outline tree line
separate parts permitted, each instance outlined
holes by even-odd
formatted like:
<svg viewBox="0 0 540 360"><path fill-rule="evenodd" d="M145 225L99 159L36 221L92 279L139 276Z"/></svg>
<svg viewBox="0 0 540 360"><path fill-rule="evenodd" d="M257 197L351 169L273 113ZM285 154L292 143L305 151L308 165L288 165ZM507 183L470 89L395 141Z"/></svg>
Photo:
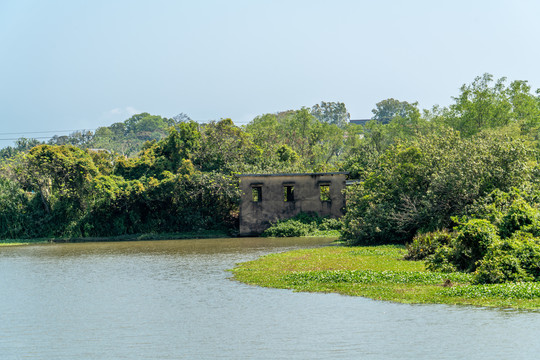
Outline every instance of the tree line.
<svg viewBox="0 0 540 360"><path fill-rule="evenodd" d="M106 236L148 232L177 232L204 229L222 229L233 234L237 228L239 195L236 173L347 171L360 182L346 190L347 212L342 221L342 238L353 245L384 243L413 243L426 234L446 232L457 238L468 220L483 219L497 228L500 224L485 218L477 209L496 193L536 194L538 190L538 166L540 122L540 99L525 80L509 81L484 74L461 87L449 106L420 110L417 103L389 98L374 105L372 120L364 126L349 124L350 116L344 103L322 102L314 106L257 116L245 126L236 126L229 118L200 125L183 114L170 119L146 113L138 114L123 122L100 128L93 134L75 134L65 137L54 137L46 144L30 139L20 139L15 146L0 150L2 169L0 176L0 237ZM439 261L451 264L457 252L466 253L473 250L453 240L444 244L453 255ZM532 209L538 209L538 197L530 195L521 198ZM507 239L496 230L497 241ZM474 263L484 259L472 256Z"/></svg>
<svg viewBox="0 0 540 360"><path fill-rule="evenodd" d="M145 113L135 115L123 122L97 129L95 134L85 136L75 133L67 137L53 137L47 144L31 139L19 139L14 147L8 147L1 150L0 197L0 238L95 237L143 233L180 232L207 230L220 230L235 234L237 229L239 200L238 181L234 174L252 172L303 171L338 169L345 147L355 138L343 136L348 128L348 116L344 104L324 102L313 107L259 116L244 127L236 126L230 118L199 125L184 115L169 119ZM133 155L133 146L139 150Z"/></svg>

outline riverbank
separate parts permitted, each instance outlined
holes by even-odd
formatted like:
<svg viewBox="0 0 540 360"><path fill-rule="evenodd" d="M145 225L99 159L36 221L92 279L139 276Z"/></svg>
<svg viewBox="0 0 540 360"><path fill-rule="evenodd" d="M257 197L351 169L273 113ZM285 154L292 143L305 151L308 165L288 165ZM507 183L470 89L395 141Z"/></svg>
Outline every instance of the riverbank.
<svg viewBox="0 0 540 360"><path fill-rule="evenodd" d="M269 255L253 261L242 263L231 270L236 280L249 284L267 287L288 289L307 292L330 292L353 296L361 296L373 299L415 304L454 304L521 309L540 309L540 286L536 283L525 283L494 285L471 285L471 274L455 273L443 273L427 272L422 261L404 261L405 248L397 246L355 247L330 246L321 248L294 251Z"/></svg>
<svg viewBox="0 0 540 360"><path fill-rule="evenodd" d="M167 240L198 239L221 238L226 238L231 236L224 231L212 230L205 230L203 231L176 233L161 233L135 234L107 237L72 237L50 238L22 239L0 239L0 246L10 246L52 243L72 243L95 242L108 242L131 241Z"/></svg>

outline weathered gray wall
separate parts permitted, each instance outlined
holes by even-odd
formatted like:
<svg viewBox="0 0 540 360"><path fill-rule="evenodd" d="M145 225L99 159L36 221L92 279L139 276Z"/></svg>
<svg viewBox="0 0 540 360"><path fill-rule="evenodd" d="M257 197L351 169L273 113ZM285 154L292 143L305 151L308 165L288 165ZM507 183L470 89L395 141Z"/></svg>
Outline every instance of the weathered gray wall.
<svg viewBox="0 0 540 360"><path fill-rule="evenodd" d="M283 174L261 175L240 175L240 187L242 191L242 199L240 209L240 236L258 235L276 221L289 218L301 212L314 212L322 216L339 217L343 215L345 200L343 193L346 183L346 173L315 173L311 174ZM294 202L284 202L284 185L294 183ZM320 183L330 183L330 201L320 201L320 187ZM252 185L262 185L262 202L257 202L252 201Z"/></svg>

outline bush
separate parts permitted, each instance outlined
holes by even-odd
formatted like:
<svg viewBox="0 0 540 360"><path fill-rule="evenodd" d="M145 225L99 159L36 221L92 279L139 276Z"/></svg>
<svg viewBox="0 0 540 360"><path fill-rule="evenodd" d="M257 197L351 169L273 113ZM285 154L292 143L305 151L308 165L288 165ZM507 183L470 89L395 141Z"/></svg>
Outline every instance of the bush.
<svg viewBox="0 0 540 360"><path fill-rule="evenodd" d="M532 277L528 276L525 270L521 266L519 259L514 254L504 253L505 252L497 254L496 256L489 256L482 260L480 265L475 273L474 282L476 284L487 284L511 282L519 281L524 282L535 280Z"/></svg>
<svg viewBox="0 0 540 360"><path fill-rule="evenodd" d="M448 244L440 246L433 251L433 255L426 257L426 265L429 270L436 271L457 271L473 272L476 268L478 261L482 259L492 244L499 239L497 232L497 228L488 221L483 219L471 219L457 227L457 236L453 239L450 237Z"/></svg>
<svg viewBox="0 0 540 360"><path fill-rule="evenodd" d="M283 221L280 221L273 225L262 233L261 236L266 237L298 237L307 236L311 229L311 225L302 222L298 220L291 219Z"/></svg>
<svg viewBox="0 0 540 360"><path fill-rule="evenodd" d="M295 216L286 220L280 220L264 231L260 236L267 237L297 237L313 235L334 235L339 236L339 234L335 234L342 228L342 224L339 219L331 218L323 218L314 213L300 213Z"/></svg>
<svg viewBox="0 0 540 360"><path fill-rule="evenodd" d="M511 238L498 241L490 246L486 255L480 262L475 274L474 282L479 284L492 283L497 283L525 281L536 281L540 280L540 239L533 237L530 233L520 232L516 232Z"/></svg>
<svg viewBox="0 0 540 360"><path fill-rule="evenodd" d="M322 231L338 230L339 232L342 228L342 223L340 219L334 218L322 218L321 222L318 225L318 229Z"/></svg>
<svg viewBox="0 0 540 360"><path fill-rule="evenodd" d="M451 243L452 238L451 234L447 231L438 231L436 232L430 232L422 234L419 234L414 237L412 242L407 244L406 247L408 251L404 258L407 260L423 260L428 256L434 254L437 249L442 246L447 245Z"/></svg>
<svg viewBox="0 0 540 360"><path fill-rule="evenodd" d="M441 271L445 268L451 269L453 267L458 270L469 272L475 271L475 282L481 284L540 280L540 240L534 237L540 235L540 213L536 207L537 201L532 193L521 192L515 188L507 193L497 190L482 199L469 208L469 216L474 216L479 218L469 219L465 217L453 220L461 224L456 229L457 235L448 247L442 247L434 251L433 255L426 259L428 269L432 270Z"/></svg>
<svg viewBox="0 0 540 360"><path fill-rule="evenodd" d="M469 218L486 219L498 228L499 235L503 238L511 237L514 232L522 230L532 233L536 236L540 235L540 212L538 208L540 202L538 190L533 188L534 184L524 183L521 189L512 188L507 193L497 189L477 201L472 205L467 208L465 212Z"/></svg>
<svg viewBox="0 0 540 360"><path fill-rule="evenodd" d="M485 219L497 226L501 224L503 216L507 213L509 208L516 199L522 199L521 192L514 188L507 192L496 189L490 193L476 201L465 209L465 213L471 218Z"/></svg>
<svg viewBox="0 0 540 360"><path fill-rule="evenodd" d="M431 271L451 273L452 272L456 272L457 268L454 264L456 257L456 253L455 248L450 246L444 245L435 250L434 253L426 258L426 268Z"/></svg>
<svg viewBox="0 0 540 360"><path fill-rule="evenodd" d="M488 221L483 219L472 219L457 228L458 232L454 244L456 251L456 257L453 264L460 270L468 272L473 272L476 268L476 263L484 257L490 245L499 239L496 227Z"/></svg>
<svg viewBox="0 0 540 360"><path fill-rule="evenodd" d="M512 203L506 213L502 218L499 228L499 233L502 238L508 238L515 232L519 230L526 230L527 228L532 229L538 229L540 215L538 210L532 207L523 198L519 198Z"/></svg>
<svg viewBox="0 0 540 360"><path fill-rule="evenodd" d="M433 241L431 237L425 236L419 236L408 246L411 259L419 258L417 253L434 252L426 258L426 267L433 271L457 271L474 272L474 282L478 284L487 284L513 282L540 281L540 238L536 237L540 232L540 213L534 205L535 201L528 202L519 192L515 190L509 193L498 191L494 192L481 201L475 204L477 212L472 214L483 218L463 219L453 219L461 225L455 228L456 234L455 238L433 250Z"/></svg>

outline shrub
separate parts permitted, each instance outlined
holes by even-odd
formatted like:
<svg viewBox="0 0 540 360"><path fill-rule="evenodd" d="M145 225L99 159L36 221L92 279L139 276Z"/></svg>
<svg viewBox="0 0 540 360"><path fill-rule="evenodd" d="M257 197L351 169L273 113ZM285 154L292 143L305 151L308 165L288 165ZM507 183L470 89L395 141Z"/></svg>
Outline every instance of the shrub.
<svg viewBox="0 0 540 360"><path fill-rule="evenodd" d="M319 235L324 236L326 235L339 236L338 231L342 229L342 224L339 219L331 218L324 218L314 213L300 213L289 219L280 220L264 231L260 236L269 237L298 237L312 235Z"/></svg>
<svg viewBox="0 0 540 360"><path fill-rule="evenodd" d="M455 252L454 264L460 271L473 272L476 268L476 263L483 258L487 251L489 246L495 241L499 239L496 227L488 221L483 219L471 219L457 228L458 232L454 242Z"/></svg>
<svg viewBox="0 0 540 360"><path fill-rule="evenodd" d="M519 259L513 254L501 252L496 255L492 255L482 260L479 267L475 272L474 283L479 284L488 284L521 281L532 281L532 279L521 266Z"/></svg>
<svg viewBox="0 0 540 360"><path fill-rule="evenodd" d="M454 264L456 257L456 253L455 248L450 246L444 245L434 250L434 253L426 258L426 268L431 271L441 272L445 272L449 273L457 271L457 267Z"/></svg>
<svg viewBox="0 0 540 360"><path fill-rule="evenodd" d="M302 222L298 220L292 219L283 221L279 221L263 232L260 236L267 237L296 237L307 236L311 229L311 225Z"/></svg>
<svg viewBox="0 0 540 360"><path fill-rule="evenodd" d="M501 191L500 189L496 189L485 196L477 200L470 206L465 209L465 213L471 218L485 219L497 226L501 224L503 216L507 213L509 208L515 200L521 198L521 194L517 189L513 188L508 192Z"/></svg>
<svg viewBox="0 0 540 360"><path fill-rule="evenodd" d="M540 215L538 210L532 207L524 199L520 198L514 201L510 206L508 210L501 219L501 223L499 227L499 233L502 238L508 238L515 232L519 230L530 228L538 229L538 226Z"/></svg>
<svg viewBox="0 0 540 360"><path fill-rule="evenodd" d="M450 244L452 239L451 234L447 231L437 231L435 232L430 232L422 234L419 234L414 237L412 242L406 245L407 253L404 258L407 260L423 260L428 256L434 254L437 249L442 246Z"/></svg>
<svg viewBox="0 0 540 360"><path fill-rule="evenodd" d="M342 223L339 219L333 218L322 218L322 219L319 225L318 224L318 229L323 231L338 230L338 231L342 229Z"/></svg>
<svg viewBox="0 0 540 360"><path fill-rule="evenodd" d="M432 255L426 257L426 266L429 270L436 271L460 271L471 272L475 270L478 261L482 259L488 250L489 246L499 239L496 227L488 221L483 219L471 219L456 228L457 234L455 238L449 237L447 245L443 245L435 248Z"/></svg>
<svg viewBox="0 0 540 360"><path fill-rule="evenodd" d="M474 282L479 284L490 283L498 283L524 281L536 281L540 280L540 240L527 233L521 231L516 233L510 238L498 241L490 246L485 257L481 260L475 274Z"/></svg>

